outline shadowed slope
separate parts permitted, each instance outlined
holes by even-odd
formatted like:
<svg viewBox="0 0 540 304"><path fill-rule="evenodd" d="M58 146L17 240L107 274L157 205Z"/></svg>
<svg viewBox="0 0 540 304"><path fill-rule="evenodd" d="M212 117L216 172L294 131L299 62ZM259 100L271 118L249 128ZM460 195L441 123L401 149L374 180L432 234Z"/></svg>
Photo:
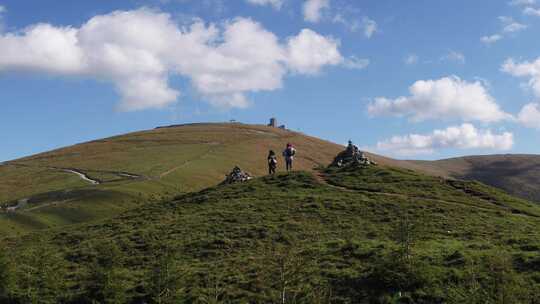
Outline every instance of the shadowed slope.
<svg viewBox="0 0 540 304"><path fill-rule="evenodd" d="M471 156L434 161L409 161L421 170L430 174L470 180L477 180L481 182L504 190L511 194L527 199L540 202L540 155L488 155L484 156Z"/></svg>

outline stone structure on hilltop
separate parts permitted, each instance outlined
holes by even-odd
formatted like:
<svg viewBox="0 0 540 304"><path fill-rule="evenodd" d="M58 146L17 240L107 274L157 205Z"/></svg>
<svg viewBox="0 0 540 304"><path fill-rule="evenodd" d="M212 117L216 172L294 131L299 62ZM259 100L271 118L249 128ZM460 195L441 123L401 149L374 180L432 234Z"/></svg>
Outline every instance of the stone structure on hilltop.
<svg viewBox="0 0 540 304"><path fill-rule="evenodd" d="M349 141L347 148L343 151L339 153L333 161L332 166L343 167L350 165L377 165L377 163L369 159L364 152L360 151L358 147L351 142L353 141Z"/></svg>
<svg viewBox="0 0 540 304"><path fill-rule="evenodd" d="M231 184L236 183L245 182L253 178L252 177L248 172L243 171L237 166L235 166L231 172L226 177L222 184Z"/></svg>

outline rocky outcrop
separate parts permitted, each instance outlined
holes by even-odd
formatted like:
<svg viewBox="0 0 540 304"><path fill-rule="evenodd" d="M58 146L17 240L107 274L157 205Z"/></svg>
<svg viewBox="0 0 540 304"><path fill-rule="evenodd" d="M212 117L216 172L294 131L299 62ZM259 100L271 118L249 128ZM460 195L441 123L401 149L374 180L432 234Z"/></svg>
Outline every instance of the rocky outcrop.
<svg viewBox="0 0 540 304"><path fill-rule="evenodd" d="M349 144L345 150L339 153L335 158L331 166L339 167L343 167L351 165L377 165L377 163L369 159L365 153L359 150L357 146L352 144L350 141Z"/></svg>
<svg viewBox="0 0 540 304"><path fill-rule="evenodd" d="M241 170L237 165L227 176L226 174L226 179L221 183L224 184L231 184L245 182L253 178L250 174L246 172Z"/></svg>

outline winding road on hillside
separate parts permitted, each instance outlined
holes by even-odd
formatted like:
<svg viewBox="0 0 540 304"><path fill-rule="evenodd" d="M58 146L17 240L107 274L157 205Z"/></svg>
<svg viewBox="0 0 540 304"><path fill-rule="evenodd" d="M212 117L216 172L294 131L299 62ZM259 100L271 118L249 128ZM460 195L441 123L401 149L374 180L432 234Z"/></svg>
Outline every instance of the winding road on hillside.
<svg viewBox="0 0 540 304"><path fill-rule="evenodd" d="M90 178L89 176L82 172L78 170L74 169L69 169L57 168L60 170L65 172L72 173L78 176L83 180L95 185L101 184L101 182L99 180Z"/></svg>
<svg viewBox="0 0 540 304"><path fill-rule="evenodd" d="M121 178L133 180L142 179L148 179L144 176L127 172L117 171L98 170L88 169L71 168L48 166L31 166L31 165L10 162L3 165L18 167L35 168L46 169L64 172L74 174L84 181L89 183L95 185L103 184L104 182L96 178L92 178L87 172L92 172L109 174L116 175Z"/></svg>

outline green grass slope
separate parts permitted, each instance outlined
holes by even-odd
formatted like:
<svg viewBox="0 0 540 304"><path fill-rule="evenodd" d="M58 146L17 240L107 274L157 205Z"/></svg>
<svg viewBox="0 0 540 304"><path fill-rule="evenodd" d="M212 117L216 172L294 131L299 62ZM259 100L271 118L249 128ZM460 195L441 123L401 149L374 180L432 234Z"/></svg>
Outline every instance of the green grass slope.
<svg viewBox="0 0 540 304"><path fill-rule="evenodd" d="M414 161L410 162L418 169L435 175L446 176L460 179L477 180L483 183L502 189L507 192L514 195L540 203L540 155L517 155L509 154L507 155L497 155L471 156L440 160L431 162L429 161Z"/></svg>
<svg viewBox="0 0 540 304"><path fill-rule="evenodd" d="M93 302L125 303L536 303L540 288L540 207L533 203L513 197L491 187L475 182L452 181L419 174L408 170L381 166L326 170L314 173L303 172L260 178L241 184L212 187L200 192L181 195L173 200L144 205L107 220L32 233L20 238L5 239L1 245L7 248L0 260L0 295L7 301L26 303L37 297L43 303L89 303Z"/></svg>
<svg viewBox="0 0 540 304"><path fill-rule="evenodd" d="M15 212L0 212L0 236L17 234L37 229L93 220L114 215L143 203L171 197L180 193L195 191L217 184L236 165L257 176L266 174L266 157L269 149L274 149L279 153L288 141L294 143L299 152L295 166L302 170L311 170L316 166L329 163L341 147L335 144L295 132L262 126L235 124L192 124L132 133L76 145L8 162L0 166L0 206L15 206L20 200L29 201ZM76 170L101 183L95 186L65 169Z"/></svg>

